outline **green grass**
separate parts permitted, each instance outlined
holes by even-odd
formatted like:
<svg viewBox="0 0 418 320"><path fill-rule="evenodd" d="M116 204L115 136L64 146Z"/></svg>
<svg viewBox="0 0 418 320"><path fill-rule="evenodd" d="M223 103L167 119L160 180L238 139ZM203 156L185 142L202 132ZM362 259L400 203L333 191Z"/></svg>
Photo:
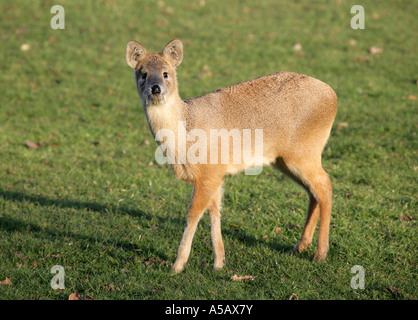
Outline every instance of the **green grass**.
<svg viewBox="0 0 418 320"><path fill-rule="evenodd" d="M313 2L265 0L261 1L143 1L59 1L65 7L65 30L51 30L50 25L52 1L31 1L27 0L0 4L0 235L0 282L8 278L13 284L0 286L0 299L66 299L73 292L99 299L287 299L294 293L301 299L417 299L416 209L417 205L417 100L408 99L409 95L418 96L417 29L417 8L403 1L362 1L366 14L366 29L357 31L350 28L352 3L345 1L317 1ZM238 175L226 178L222 222L227 264L221 272L212 272L213 257L208 216L203 217L194 239L191 256L185 271L177 276L170 273L185 224L191 186L175 179L170 167L157 165L154 160L155 145L149 132L133 80L132 71L125 63L125 45L130 40L138 40L151 50L158 51L173 38L183 39L185 56L178 70L181 97L186 98L196 96L251 78L278 71L292 71L314 76L331 85L339 95L339 110L331 136L323 155L323 163L333 182L334 199L329 254L326 263L312 263L317 241L307 251L297 255L287 254L300 238L308 200L302 190L279 173L267 168L258 176ZM64 290L53 290L50 286L53 265L62 265L66 273ZM353 290L350 285L353 265L362 265L365 271L365 289ZM253 281L235 282L230 279L233 274L255 276ZM379 55L368 53L371 45L384 49ZM291 49L295 43L302 44L302 54ZM38 148L28 148L26 140L40 144ZM22 51L21 44L30 44L30 50Z"/></svg>

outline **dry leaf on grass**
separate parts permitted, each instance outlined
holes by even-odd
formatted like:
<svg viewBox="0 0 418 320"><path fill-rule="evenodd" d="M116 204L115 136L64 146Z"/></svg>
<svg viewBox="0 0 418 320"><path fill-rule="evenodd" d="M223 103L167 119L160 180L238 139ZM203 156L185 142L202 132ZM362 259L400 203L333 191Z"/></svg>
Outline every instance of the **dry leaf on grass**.
<svg viewBox="0 0 418 320"><path fill-rule="evenodd" d="M402 294L402 291L398 289L395 287L390 286L388 291L389 291L396 296L398 296Z"/></svg>
<svg viewBox="0 0 418 320"><path fill-rule="evenodd" d="M281 233L282 229L279 227L278 227L274 229L274 232L277 233Z"/></svg>
<svg viewBox="0 0 418 320"><path fill-rule="evenodd" d="M301 51L302 49L302 45L299 43L297 43L293 45L292 48L294 51Z"/></svg>
<svg viewBox="0 0 418 320"><path fill-rule="evenodd" d="M340 130L344 128L348 128L349 126L348 122L340 122L337 127L337 130Z"/></svg>
<svg viewBox="0 0 418 320"><path fill-rule="evenodd" d="M82 297L77 293L71 293L68 299L69 300L84 300L86 301L91 300L95 300L92 296L88 295L88 294L83 297Z"/></svg>
<svg viewBox="0 0 418 320"><path fill-rule="evenodd" d="M14 255L18 258L22 260L27 260L26 256L23 254L18 252L14 252Z"/></svg>
<svg viewBox="0 0 418 320"><path fill-rule="evenodd" d="M361 56L357 57L351 60L353 62L357 62L361 63L368 62L370 60L369 57L365 56Z"/></svg>
<svg viewBox="0 0 418 320"><path fill-rule="evenodd" d="M9 167L6 171L7 174L16 174L17 172L10 168Z"/></svg>
<svg viewBox="0 0 418 320"><path fill-rule="evenodd" d="M79 297L78 293L71 293L68 299L69 300L82 300L80 296Z"/></svg>
<svg viewBox="0 0 418 320"><path fill-rule="evenodd" d="M23 51L28 51L31 47L31 45L29 44L22 44L20 48L22 52Z"/></svg>
<svg viewBox="0 0 418 320"><path fill-rule="evenodd" d="M288 300L293 300L293 298L296 298L296 300L299 300L298 294L297 296L295 293L292 293L292 294L289 298Z"/></svg>
<svg viewBox="0 0 418 320"><path fill-rule="evenodd" d="M372 54L379 54L383 52L383 49L382 48L378 48L378 47L373 46L369 48L369 52Z"/></svg>
<svg viewBox="0 0 418 320"><path fill-rule="evenodd" d="M416 96L411 94L412 95L408 95L407 99L408 97L408 100L417 100L417 97Z"/></svg>
<svg viewBox="0 0 418 320"><path fill-rule="evenodd" d="M350 39L349 42L349 44L353 46L357 44L357 41L353 39Z"/></svg>
<svg viewBox="0 0 418 320"><path fill-rule="evenodd" d="M231 280L235 281L250 280L254 280L254 276L247 275L243 276L237 276L235 273L231 278Z"/></svg>
<svg viewBox="0 0 418 320"><path fill-rule="evenodd" d="M0 280L0 285L12 285L12 283L6 276L5 280L1 281Z"/></svg>
<svg viewBox="0 0 418 320"><path fill-rule="evenodd" d="M40 144L32 142L33 141L26 140L25 143L27 147L31 148L36 149L40 147Z"/></svg>
<svg viewBox="0 0 418 320"><path fill-rule="evenodd" d="M413 221L413 217L411 215L405 214L400 214L400 220L407 221Z"/></svg>

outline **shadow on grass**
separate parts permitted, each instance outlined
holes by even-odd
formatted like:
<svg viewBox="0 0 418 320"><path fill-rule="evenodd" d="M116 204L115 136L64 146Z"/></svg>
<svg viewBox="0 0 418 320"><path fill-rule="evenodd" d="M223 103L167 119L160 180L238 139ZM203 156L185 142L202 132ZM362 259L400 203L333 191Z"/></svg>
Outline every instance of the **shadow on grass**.
<svg viewBox="0 0 418 320"><path fill-rule="evenodd" d="M49 237L53 239L63 236L95 243L99 242L103 245L110 245L129 250L136 251L140 249L153 255L158 256L162 259L167 259L166 255L160 252L151 246L139 246L128 241L117 239L101 239L96 236L90 236L56 228L47 227L43 228L31 222L24 221L8 216L0 217L0 230L7 232L22 232L31 233L35 236L44 238ZM151 215L140 209L134 209L118 205L105 205L93 202L87 202L62 199L53 199L35 195L28 195L20 192L0 190L0 196L6 200L18 202L30 202L40 206L62 208L71 208L81 210L85 210L97 212L104 215L114 211L118 214L126 214L136 218L149 219L156 218L160 220L161 224L172 225L174 219L166 217L156 217ZM174 224L184 225L179 218Z"/></svg>
<svg viewBox="0 0 418 320"><path fill-rule="evenodd" d="M97 237L93 237L77 233L59 230L60 229L48 228L42 228L33 223L29 222L24 222L20 220L9 217L0 217L0 230L7 232L14 232L31 233L35 236L38 236L44 238L50 238L55 239L61 237L68 237L74 239L87 241L91 243L99 242L103 244L109 244L109 241L103 240L98 239ZM127 250L137 250L138 246L127 241L116 241L112 242L113 246Z"/></svg>
<svg viewBox="0 0 418 320"><path fill-rule="evenodd" d="M238 230L233 229L231 230L223 230L222 233L230 238L237 240L242 243L249 247L264 246L270 247L271 249L280 253L290 253L290 251L295 246L290 246L285 244L279 243L278 240L268 241L260 239L248 234L243 230Z"/></svg>
<svg viewBox="0 0 418 320"><path fill-rule="evenodd" d="M134 217L141 217L150 219L152 217L144 211L139 209L133 209L125 207L112 205L104 205L93 202L86 202L70 200L60 199L53 199L35 195L29 195L19 192L10 191L6 191L0 190L0 196L7 200L10 200L20 202L29 202L43 206L55 206L61 208L66 208L83 209L98 212L102 214L108 213L108 211L121 212L121 213L130 215Z"/></svg>
<svg viewBox="0 0 418 320"><path fill-rule="evenodd" d="M0 197L10 201L22 202L29 202L46 207L69 208L93 211L102 214L107 214L110 212L115 212L119 214L126 214L136 218L149 219L157 218L161 224L170 228L183 229L185 221L180 217L176 218L170 217L159 217L153 216L140 209L117 205L105 205L93 202L88 202L60 199L53 199L35 195L28 195L20 192L0 190ZM128 241L97 239L99 238L53 228L42 228L35 224L30 222L23 221L8 216L4 217L0 217L0 230L8 232L30 232L45 237L57 238L61 235L93 243L100 242L104 245L112 244L114 246L122 248L126 250L136 250L141 249L150 253L163 259L167 259L166 255L149 246L146 248L133 244ZM226 229L222 230L223 235L236 240L248 246L266 246L282 254L288 254L293 247L285 244L279 243L277 239L270 241L266 241L247 234L244 230ZM171 239L170 230L167 230L166 235Z"/></svg>

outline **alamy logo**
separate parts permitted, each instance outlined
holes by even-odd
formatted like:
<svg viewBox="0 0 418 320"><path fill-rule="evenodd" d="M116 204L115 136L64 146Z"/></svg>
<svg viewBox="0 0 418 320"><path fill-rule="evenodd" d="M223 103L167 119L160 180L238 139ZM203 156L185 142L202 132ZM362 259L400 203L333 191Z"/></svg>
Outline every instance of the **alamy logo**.
<svg viewBox="0 0 418 320"><path fill-rule="evenodd" d="M352 277L351 282L351 288L355 290L358 289L364 289L365 287L365 272L363 267L359 265L356 265L351 268L351 273L353 274L355 273L356 275Z"/></svg>
<svg viewBox="0 0 418 320"><path fill-rule="evenodd" d="M157 142L161 142L155 153L155 158L158 164L199 164L221 164L244 165L244 170L246 175L256 175L261 173L263 164L263 129L229 129L210 129L209 138L207 132L202 129L193 129L188 132L186 132L186 121L179 121L177 133L170 129L161 129L156 132L155 139Z"/></svg>
<svg viewBox="0 0 418 320"><path fill-rule="evenodd" d="M55 30L58 29L65 29L65 11L63 6L59 5L54 5L51 9L50 13L52 14L55 13L55 14L51 19L50 24L51 28Z"/></svg>
<svg viewBox="0 0 418 320"><path fill-rule="evenodd" d="M54 274L56 274L51 280L50 284L52 289L65 289L65 274L64 267L63 267L59 265L54 265L51 269L51 273Z"/></svg>
<svg viewBox="0 0 418 320"><path fill-rule="evenodd" d="M365 16L364 7L360 5L354 5L351 9L351 11L349 11L353 14L356 13L356 14L351 20L351 28L354 29L365 29Z"/></svg>

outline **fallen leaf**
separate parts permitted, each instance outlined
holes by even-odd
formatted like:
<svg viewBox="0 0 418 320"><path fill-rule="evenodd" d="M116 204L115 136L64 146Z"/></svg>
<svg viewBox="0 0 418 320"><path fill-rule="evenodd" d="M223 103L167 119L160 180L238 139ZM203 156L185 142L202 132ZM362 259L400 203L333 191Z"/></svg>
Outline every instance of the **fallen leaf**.
<svg viewBox="0 0 418 320"><path fill-rule="evenodd" d="M282 231L280 227L278 227L274 229L274 232L277 233L281 233L281 231Z"/></svg>
<svg viewBox="0 0 418 320"><path fill-rule="evenodd" d="M293 45L292 48L294 51L301 51L302 49L302 45L299 43L297 43Z"/></svg>
<svg viewBox="0 0 418 320"><path fill-rule="evenodd" d="M267 33L265 36L267 39L272 39L274 37L274 33L272 32Z"/></svg>
<svg viewBox="0 0 418 320"><path fill-rule="evenodd" d="M68 299L69 300L82 300L80 296L79 297L78 293L71 293Z"/></svg>
<svg viewBox="0 0 418 320"><path fill-rule="evenodd" d="M414 95L408 95L408 97L406 97L410 100L417 100L417 97Z"/></svg>
<svg viewBox="0 0 418 320"><path fill-rule="evenodd" d="M20 48L22 52L23 51L27 51L31 48L30 44L22 44Z"/></svg>
<svg viewBox="0 0 418 320"><path fill-rule="evenodd" d="M1 281L0 280L0 285L12 285L12 283L6 276L5 280Z"/></svg>
<svg viewBox="0 0 418 320"><path fill-rule="evenodd" d="M15 30L15 34L23 34L27 32L27 28L23 27L24 28L20 28Z"/></svg>
<svg viewBox="0 0 418 320"><path fill-rule="evenodd" d="M114 285L111 283L107 285L102 288L107 292L112 291L116 289L119 291L119 288Z"/></svg>
<svg viewBox="0 0 418 320"><path fill-rule="evenodd" d="M361 57L357 57L351 60L351 61L355 62L359 62L361 63L369 61L369 57L365 56L359 56Z"/></svg>
<svg viewBox="0 0 418 320"><path fill-rule="evenodd" d="M169 21L167 19L163 18L161 19L160 19L155 22L157 26L167 26L169 25Z"/></svg>
<svg viewBox="0 0 418 320"><path fill-rule="evenodd" d="M408 259L404 259L398 256L397 259L398 261L402 262L406 262L407 260Z"/></svg>
<svg viewBox="0 0 418 320"><path fill-rule="evenodd" d="M31 148L36 149L40 147L41 146L37 143L31 142L33 141L26 140L25 143L27 147Z"/></svg>
<svg viewBox="0 0 418 320"><path fill-rule="evenodd" d="M14 255L20 259L25 260L27 259L25 255L21 253L17 252L14 252Z"/></svg>
<svg viewBox="0 0 418 320"><path fill-rule="evenodd" d="M405 214L400 214L400 220L407 221L412 221L413 219L411 215Z"/></svg>
<svg viewBox="0 0 418 320"><path fill-rule="evenodd" d="M390 286L389 288L390 292L396 296L403 294L401 293L403 292L395 287Z"/></svg>
<svg viewBox="0 0 418 320"><path fill-rule="evenodd" d="M202 79L204 78L208 78L213 76L213 74L209 71L207 72L203 72L199 74L198 73L198 77Z"/></svg>
<svg viewBox="0 0 418 320"><path fill-rule="evenodd" d="M244 41L248 42L252 41L255 37L255 35L251 33L250 33L246 35L246 40Z"/></svg>
<svg viewBox="0 0 418 320"><path fill-rule="evenodd" d="M337 130L340 130L344 128L348 128L349 126L348 122L340 122L337 127Z"/></svg>
<svg viewBox="0 0 418 320"><path fill-rule="evenodd" d="M378 47L373 46L369 48L369 52L372 54L379 54L383 52L383 49Z"/></svg>
<svg viewBox="0 0 418 320"><path fill-rule="evenodd" d="M237 276L235 273L231 278L231 280L235 281L250 280L254 280L254 276L247 275L243 276Z"/></svg>
<svg viewBox="0 0 418 320"><path fill-rule="evenodd" d="M299 300L298 294L297 296L295 293L292 293L292 294L289 298L288 300L293 300L294 296L296 299L297 300Z"/></svg>

